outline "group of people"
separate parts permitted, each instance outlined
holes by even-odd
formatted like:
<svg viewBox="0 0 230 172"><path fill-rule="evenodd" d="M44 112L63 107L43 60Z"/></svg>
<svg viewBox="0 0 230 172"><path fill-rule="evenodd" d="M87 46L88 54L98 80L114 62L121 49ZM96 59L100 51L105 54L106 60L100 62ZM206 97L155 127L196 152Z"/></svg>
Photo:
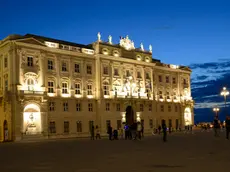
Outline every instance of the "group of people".
<svg viewBox="0 0 230 172"><path fill-rule="evenodd" d="M144 127L140 122L136 122L136 120L134 123L130 125L128 124L127 123L124 127L125 133L125 139L128 140L126 139L131 139L136 140L137 138L141 140L141 138L145 135L143 134L144 132Z"/></svg>
<svg viewBox="0 0 230 172"><path fill-rule="evenodd" d="M131 124L126 124L125 123L124 128L115 129L114 130L110 124L107 127L107 133L110 141L111 140L118 140L119 136L122 138L129 139L134 139L132 140L141 139L143 137L144 129L143 125L139 122L137 122L135 121L134 123L130 125ZM90 129L91 139L91 140L100 139L101 139L100 130L98 126L94 127L94 125L92 125Z"/></svg>
<svg viewBox="0 0 230 172"><path fill-rule="evenodd" d="M218 118L219 117L215 117L214 121L213 122L214 133L215 137L219 137L221 126L221 124ZM226 139L229 139L230 127L230 116L227 116L225 122L226 135Z"/></svg>

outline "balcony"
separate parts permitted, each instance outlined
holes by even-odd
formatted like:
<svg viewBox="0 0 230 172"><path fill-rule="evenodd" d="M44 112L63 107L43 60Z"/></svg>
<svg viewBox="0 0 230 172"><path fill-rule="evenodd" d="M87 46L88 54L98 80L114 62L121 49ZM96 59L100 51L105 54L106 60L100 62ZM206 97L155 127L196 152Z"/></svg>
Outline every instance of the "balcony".
<svg viewBox="0 0 230 172"><path fill-rule="evenodd" d="M34 94L32 95L36 94L43 95L44 93L44 91L37 91L25 90L21 90L25 93L23 94Z"/></svg>
<svg viewBox="0 0 230 172"><path fill-rule="evenodd" d="M19 90L19 95L22 96L28 96L26 95L31 96L45 96L48 94L44 91L40 91L28 90Z"/></svg>

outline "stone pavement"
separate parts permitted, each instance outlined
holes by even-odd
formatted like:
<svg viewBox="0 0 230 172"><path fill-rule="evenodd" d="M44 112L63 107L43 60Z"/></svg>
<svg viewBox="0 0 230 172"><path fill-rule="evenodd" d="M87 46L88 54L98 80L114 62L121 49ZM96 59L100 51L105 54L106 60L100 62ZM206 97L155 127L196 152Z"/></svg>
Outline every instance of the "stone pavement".
<svg viewBox="0 0 230 172"><path fill-rule="evenodd" d="M195 134L175 134L169 135L167 143L163 143L160 136L147 137L140 141L126 140L110 141L105 139L92 141L85 139L81 140L73 139L51 141L47 141L27 143L8 143L0 144L0 172L14 172L18 171L29 172L119 172L191 172L203 172L230 171L230 140L226 140L224 137L224 133L222 133L220 138L214 138L212 132L195 132Z"/></svg>

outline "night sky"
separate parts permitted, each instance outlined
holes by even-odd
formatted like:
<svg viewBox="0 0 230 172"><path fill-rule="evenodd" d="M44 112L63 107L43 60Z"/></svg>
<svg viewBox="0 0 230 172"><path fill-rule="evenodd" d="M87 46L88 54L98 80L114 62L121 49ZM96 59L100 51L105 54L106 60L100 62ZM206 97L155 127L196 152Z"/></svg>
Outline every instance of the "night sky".
<svg viewBox="0 0 230 172"><path fill-rule="evenodd" d="M22 0L18 1L14 0L0 0L0 40L11 34L22 34L30 33L73 42L87 44L94 42L97 38L97 33L101 32L102 36L102 40L107 40L108 35L112 35L114 43L118 43L119 37L128 35L134 42L136 47L139 47L142 41L145 48L152 44L153 48L153 57L161 60L165 63L174 64L187 65L191 67L193 71L192 78L192 93L196 102L195 117L195 121L212 120L214 114L211 109L217 105L221 107L220 111L222 120L224 118L223 99L220 95L220 91L223 86L227 86L230 90L230 3L228 0L208 0L144 0L140 1L120 0L113 1L103 0L89 0L85 1L73 0L61 0L49 1L45 0L33 1Z"/></svg>

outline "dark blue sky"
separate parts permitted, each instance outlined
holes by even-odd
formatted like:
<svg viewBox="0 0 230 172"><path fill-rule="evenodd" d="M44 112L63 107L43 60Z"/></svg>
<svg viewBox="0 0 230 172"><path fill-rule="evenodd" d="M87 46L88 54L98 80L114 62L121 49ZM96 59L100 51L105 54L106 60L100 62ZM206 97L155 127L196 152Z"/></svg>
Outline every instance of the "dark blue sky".
<svg viewBox="0 0 230 172"><path fill-rule="evenodd" d="M149 43L153 45L153 56L162 60L162 62L188 65L191 63L197 63L229 57L230 53L230 3L226 0L211 1L201 0L147 0L138 1L120 0L113 1L93 0L64 0L48 0L30 1L24 0L1 0L0 13L1 17L0 38L1 39L12 33L16 33L20 34L31 33L81 43L90 43L95 41L97 32L100 31L102 35L102 39L106 39L110 33L114 41L118 41L120 36L124 36L128 34L134 41L136 46L140 46L140 42L144 43L145 48L148 48Z"/></svg>
<svg viewBox="0 0 230 172"><path fill-rule="evenodd" d="M134 40L136 48L142 41L146 49L150 43L153 47L153 57L161 60L166 63L189 65L193 71L192 79L193 95L196 101L196 110L195 108L196 119L212 119L212 108L216 105L223 107L223 98L218 94L223 86L230 86L230 2L227 0L158 0L144 0L140 1L120 0L113 1L105 0L89 0L85 1L73 0L54 0L42 0L36 1L28 0L0 0L0 40L10 34L23 34L30 33L78 43L88 44L97 40L97 33L101 32L103 40L107 40L109 34L113 35L113 42L119 42L119 36L129 35L130 39ZM223 119L225 115L221 109Z"/></svg>

